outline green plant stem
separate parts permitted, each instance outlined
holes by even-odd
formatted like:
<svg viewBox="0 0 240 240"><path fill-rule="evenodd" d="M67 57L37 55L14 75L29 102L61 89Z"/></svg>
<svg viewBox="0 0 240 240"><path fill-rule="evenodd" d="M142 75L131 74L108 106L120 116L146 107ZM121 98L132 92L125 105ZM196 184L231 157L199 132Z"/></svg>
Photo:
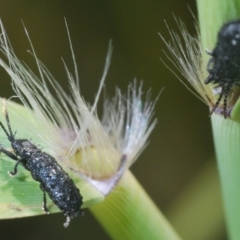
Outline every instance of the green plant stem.
<svg viewBox="0 0 240 240"><path fill-rule="evenodd" d="M213 132L220 176L225 207L225 212L230 239L239 240L240 238L240 229L239 225L240 221L240 123L231 119L225 119L221 116L214 114L211 116L212 122ZM201 42L204 49L213 49L217 39L217 34L221 26L228 21L239 18L240 14L240 0L198 0L197 3L201 37ZM234 119L239 114L234 111ZM205 64L206 66L207 53L204 58Z"/></svg>
<svg viewBox="0 0 240 240"><path fill-rule="evenodd" d="M240 229L239 225L240 221L240 146L240 123L228 119L226 120L222 117L218 115L214 114L212 117L212 123L217 156L219 169L221 180L223 194L224 198L227 223L230 239L240 239Z"/></svg>
<svg viewBox="0 0 240 240"><path fill-rule="evenodd" d="M127 171L117 186L110 195L106 197L105 201L97 205L90 208L91 211L113 239L139 239L137 240L146 239L171 240L177 240L181 238L179 237L165 218L135 178L130 171Z"/></svg>

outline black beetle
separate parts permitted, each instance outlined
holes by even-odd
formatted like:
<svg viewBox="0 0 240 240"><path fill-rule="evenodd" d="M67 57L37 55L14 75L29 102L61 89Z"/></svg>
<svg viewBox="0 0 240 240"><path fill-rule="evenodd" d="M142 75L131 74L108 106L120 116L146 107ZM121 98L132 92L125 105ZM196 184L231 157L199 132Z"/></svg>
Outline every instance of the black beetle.
<svg viewBox="0 0 240 240"><path fill-rule="evenodd" d="M71 219L78 216L83 216L83 213L81 209L82 202L82 197L78 189L75 185L73 181L57 162L52 156L42 151L36 146L26 139L15 139L15 134L13 134L10 124L9 117L5 106L4 112L9 132L0 121L0 125L4 131L8 138L15 153L10 152L2 146L0 146L0 152L2 152L12 159L18 162L15 164L13 172L8 172L12 175L17 175L17 166L21 163L26 170L30 171L31 174L34 180L40 182L40 187L43 192L43 209L45 213L49 213L47 208L46 193L47 193L54 203L64 214L67 218L64 224L66 228L69 224Z"/></svg>
<svg viewBox="0 0 240 240"><path fill-rule="evenodd" d="M216 46L212 52L207 52L211 57L208 63L207 68L209 75L205 81L205 84L212 82L218 86L214 88L217 88L221 90L217 101L211 110L210 114L212 114L218 106L223 96L224 98L224 117L227 118L227 102L228 96L232 89L233 85L240 86L240 76L240 20L234 20L236 21L231 21L223 25L219 32Z"/></svg>

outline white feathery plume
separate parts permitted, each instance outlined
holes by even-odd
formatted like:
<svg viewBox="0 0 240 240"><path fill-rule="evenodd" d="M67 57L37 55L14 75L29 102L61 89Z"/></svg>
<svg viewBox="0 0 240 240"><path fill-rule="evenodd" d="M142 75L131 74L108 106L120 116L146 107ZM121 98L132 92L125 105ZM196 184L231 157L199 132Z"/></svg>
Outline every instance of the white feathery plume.
<svg viewBox="0 0 240 240"><path fill-rule="evenodd" d="M164 63L167 67L180 81L184 86L198 98L206 104L212 106L211 98L212 100L212 95L216 95L204 82L207 76L206 62L205 61L204 54L208 55L205 52L202 48L199 30L197 23L195 23L195 27L197 32L197 36L191 36L188 32L184 23L180 19L179 21L175 18L178 27L182 35L179 35L169 28L169 27L166 23L171 39L168 43L160 33L160 36L166 45L168 49L169 53L164 52L168 59L176 68L180 73L188 82L193 87L195 91L191 88L168 66Z"/></svg>
<svg viewBox="0 0 240 240"><path fill-rule="evenodd" d="M94 102L93 107L86 103L80 93L77 66L75 59L68 29L67 30L70 42L70 46L75 69L75 77L70 73L64 61L63 62L67 75L71 95L66 94L64 90L54 78L48 70L38 58L25 28L31 47L31 52L36 62L39 72L39 76L32 72L31 69L17 58L12 48L2 24L0 23L2 32L0 38L0 51L6 56L7 62L0 58L0 65L4 68L11 78L11 82L13 89L24 105L29 111L29 120L28 124L33 126L31 134L38 137L48 148L43 150L53 155L60 164L87 179L100 191L105 195L110 192L126 169L134 162L145 146L146 142L156 123L155 119L151 124L151 120L155 103L150 100L150 93L147 94L146 99L142 100L142 83L138 87L136 81L129 85L127 96L122 95L119 89L116 90L117 94L112 100L105 100L102 121L99 120L96 110L99 98L110 64L112 52L112 46L110 41L108 52L102 77L100 81L100 86ZM48 86L51 86L52 91L50 91Z"/></svg>

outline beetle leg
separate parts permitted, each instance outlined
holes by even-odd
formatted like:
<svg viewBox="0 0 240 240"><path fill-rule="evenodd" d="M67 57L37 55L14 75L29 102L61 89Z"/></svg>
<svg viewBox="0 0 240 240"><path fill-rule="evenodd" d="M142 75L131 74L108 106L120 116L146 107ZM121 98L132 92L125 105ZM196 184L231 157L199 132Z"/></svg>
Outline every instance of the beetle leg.
<svg viewBox="0 0 240 240"><path fill-rule="evenodd" d="M9 173L9 175L13 176L17 174L17 168L19 164L23 159L21 157L20 159L14 154L10 151L9 151L6 149L2 147L0 147L0 152L2 152L6 155L12 159L17 161L17 162L14 167L14 170L12 171L7 172Z"/></svg>
<svg viewBox="0 0 240 240"><path fill-rule="evenodd" d="M2 152L12 159L18 161L19 160L17 156L10 151L6 149L1 146L0 147L0 152Z"/></svg>
<svg viewBox="0 0 240 240"><path fill-rule="evenodd" d="M12 176L16 175L17 173L17 168L19 164L23 159L21 157L19 160L18 158L16 165L15 163L14 170L12 171L7 172Z"/></svg>
<svg viewBox="0 0 240 240"><path fill-rule="evenodd" d="M47 209L47 204L46 193L43 186L41 185L40 184L40 188L43 192L43 201L42 210L47 214L49 214L48 207Z"/></svg>
<svg viewBox="0 0 240 240"><path fill-rule="evenodd" d="M67 216L66 221L63 225L66 229L69 225L71 220L70 216Z"/></svg>

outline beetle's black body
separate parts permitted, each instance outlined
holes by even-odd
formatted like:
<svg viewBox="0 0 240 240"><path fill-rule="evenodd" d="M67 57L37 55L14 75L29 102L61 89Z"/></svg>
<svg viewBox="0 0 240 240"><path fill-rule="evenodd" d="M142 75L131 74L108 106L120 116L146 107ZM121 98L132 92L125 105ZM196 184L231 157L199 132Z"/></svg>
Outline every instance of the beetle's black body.
<svg viewBox="0 0 240 240"><path fill-rule="evenodd" d="M217 87L220 87L221 91L219 97L212 110L211 111L211 115L219 104L223 96L224 98L224 117L227 118L227 100L228 96L232 89L234 85L240 86L240 25L240 20L236 20L227 23L223 25L218 34L217 44L214 50L210 52L211 58L208 63L207 70L209 73L209 75L205 81L205 84L212 82L215 84L218 84Z"/></svg>
<svg viewBox="0 0 240 240"><path fill-rule="evenodd" d="M73 181L52 156L42 151L29 141L26 139L15 139L15 136L12 132L7 112L5 112L9 133L1 122L0 123L1 126L8 137L9 141L10 141L15 154L11 152L0 146L0 152L3 152L11 158L17 161L14 168L14 171L9 173L14 176L17 172L18 164L21 163L31 174L34 180L40 182L40 187L44 194L43 199L43 210L48 214L48 210L46 204L46 192L52 200L67 217L67 219L64 225L66 227L68 226L71 219L80 215L84 215L80 208L83 202L79 190L75 185Z"/></svg>

